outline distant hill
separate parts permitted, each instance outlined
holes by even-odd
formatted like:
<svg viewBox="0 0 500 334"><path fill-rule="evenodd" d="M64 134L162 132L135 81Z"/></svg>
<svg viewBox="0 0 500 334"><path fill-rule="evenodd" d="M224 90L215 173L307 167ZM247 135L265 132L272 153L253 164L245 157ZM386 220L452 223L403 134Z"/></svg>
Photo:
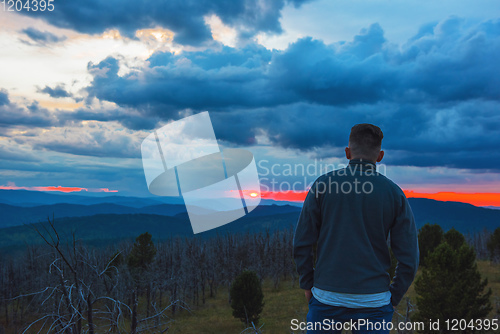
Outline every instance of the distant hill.
<svg viewBox="0 0 500 334"><path fill-rule="evenodd" d="M176 236L192 237L193 233L184 204L158 204L138 207L106 202L94 204L78 204L64 203L27 207L21 207L17 202L22 199L51 201L62 198L82 201L87 200L106 201L113 200L119 202L126 200L134 201L134 198L121 196L91 197L72 195L63 196L33 192L16 191L9 201L17 205L0 204L0 248L40 242L39 236L28 226L11 226L29 223L46 222L46 218L54 213L58 230L63 234L75 231L78 238L87 242L112 243L122 239L132 239L141 233L148 231L160 239ZM500 225L500 210L494 210L457 202L447 202L418 198L410 198L409 202L413 210L418 229L426 223L439 224L446 231L453 227L463 233L479 232L485 229L492 231ZM209 237L218 233L260 232L268 229L272 230L292 227L296 224L301 208L295 205L260 205L248 215L222 227L195 235L199 237ZM7 196L5 191L0 191L0 199ZM265 204L274 202L266 199ZM145 199L145 203L150 199Z"/></svg>
<svg viewBox="0 0 500 334"><path fill-rule="evenodd" d="M0 228L40 222L41 221L46 221L48 217L52 218L79 217L92 216L98 214L150 214L166 216L175 216L180 214L187 219L186 208L184 204L163 204L147 206L139 208L131 207L109 203L89 205L59 203L61 204L46 205L30 207L22 207L4 204L0 204ZM252 212L252 217L270 215L293 212L300 212L301 208L288 205L261 205ZM210 210L200 208L199 210L209 211Z"/></svg>
<svg viewBox="0 0 500 334"><path fill-rule="evenodd" d="M110 203L105 203L90 205L60 203L58 204L37 206L31 207L22 207L4 204L0 204L0 228L39 222L40 221L46 221L47 217L54 217L58 218L69 217L77 217L92 216L98 214L137 214L141 213L173 216L186 211L184 204L164 204L148 206L139 208L131 207Z"/></svg>
<svg viewBox="0 0 500 334"><path fill-rule="evenodd" d="M474 206L470 204L458 202L446 202L420 198L410 198L409 202L414 213L418 228L422 226L426 223L437 224L441 226L446 231L453 227L462 233L475 232L485 229L492 231L500 226L500 210L496 210L479 207Z"/></svg>
<svg viewBox="0 0 500 334"><path fill-rule="evenodd" d="M184 204L182 197L161 197L157 196L149 197L136 197L116 195L101 195L97 196L57 192L50 192L19 190L12 190L0 189L0 203L7 204L15 206L28 207L66 203L71 204L92 205L97 204L110 203L125 206L137 208L148 206L163 204ZM270 199L262 199L260 204L270 205L274 204L279 205L289 205L301 207L303 203L295 202L277 201Z"/></svg>
<svg viewBox="0 0 500 334"><path fill-rule="evenodd" d="M96 244L112 244L124 240L132 240L141 233L148 232L152 234L157 241L177 236L184 237L194 237L191 225L187 217L180 215L174 217L145 214L101 214L88 217L61 218L55 220L55 226L59 234L67 241L71 240L73 231L79 240ZM293 212L273 215L257 216L249 215L216 229L197 234L196 237L206 238L220 234L231 233L262 232L268 230L272 231L287 228L292 228L295 224L298 213ZM0 249L6 249L27 244L44 244L34 227L43 232L42 224L48 228L47 222L34 224L30 226L26 225L0 229Z"/></svg>
<svg viewBox="0 0 500 334"><path fill-rule="evenodd" d="M10 190L0 189L0 203L8 204L18 206L34 206L58 204L62 203L90 205L95 204L110 203L132 207L141 207L160 204L183 204L182 198L178 197L135 197L111 195L105 196L95 196L83 195L67 194L59 192L49 192L21 190Z"/></svg>
<svg viewBox="0 0 500 334"><path fill-rule="evenodd" d="M483 206L483 208L491 209L500 210L500 207L496 206Z"/></svg>

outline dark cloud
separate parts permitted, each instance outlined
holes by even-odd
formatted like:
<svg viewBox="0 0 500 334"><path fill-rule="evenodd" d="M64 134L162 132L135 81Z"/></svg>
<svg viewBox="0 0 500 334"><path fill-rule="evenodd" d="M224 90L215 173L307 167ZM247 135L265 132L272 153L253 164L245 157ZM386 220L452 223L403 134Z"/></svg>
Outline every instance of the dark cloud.
<svg viewBox="0 0 500 334"><path fill-rule="evenodd" d="M47 110L41 107L36 101L26 106L22 106L15 103L9 102L7 90L0 91L0 128L9 128L18 126L33 127L47 127L59 123L56 117Z"/></svg>
<svg viewBox="0 0 500 334"><path fill-rule="evenodd" d="M39 162L40 158L28 147L21 147L11 140L8 139L0 141L0 161L1 159L3 164L6 161L12 161L35 162Z"/></svg>
<svg viewBox="0 0 500 334"><path fill-rule="evenodd" d="M86 156L108 158L140 158L140 145L143 139L148 133L132 131L124 128L119 125L105 122L78 122L72 123L66 122L64 127L55 127L47 131L42 131L36 136L26 136L22 133L18 133L10 136L9 140L13 141L19 145L31 147L35 150L42 151L48 151L64 153L80 156Z"/></svg>
<svg viewBox="0 0 500 334"><path fill-rule="evenodd" d="M258 110L236 110L232 112L210 113L216 136L229 144L245 145L254 144L259 135L264 134L273 146L300 150L316 158L325 159L334 156L343 156L343 148L347 146L349 133L352 126L359 123L372 123L381 127L384 133L383 147L387 152L384 162L391 165L428 166L437 166L491 170L500 170L500 154L498 150L500 122L500 102L474 100L448 106L417 105L393 103L361 104L355 106L343 107L303 103Z"/></svg>
<svg viewBox="0 0 500 334"><path fill-rule="evenodd" d="M148 117L155 115L165 120L183 117L174 113L183 109L212 111L213 123L219 138L229 143L247 145L256 143L259 135L266 137L273 145L313 152L317 155L345 146L350 128L353 124L367 122L379 124L387 135L384 145L388 151L398 152L385 161L400 165L488 168L490 162L470 159L476 154L491 156L500 167L500 157L489 154L500 143L498 110L500 106L500 65L496 60L500 54L500 21L490 21L471 27L463 19L451 18L440 23L426 25L402 47L387 42L380 26L375 24L364 30L351 41L332 45L308 38L300 39L283 51L272 51L253 45L240 49L225 47L218 51L186 52L176 55L169 53L155 53L149 60L149 66L136 73L118 76L119 61L111 57L98 64L89 64L89 70L95 78L88 90L90 95L141 111Z"/></svg>
<svg viewBox="0 0 500 334"><path fill-rule="evenodd" d="M85 108L80 108L73 111L59 111L57 114L57 118L61 124L66 124L77 123L81 121L95 121L106 122L115 121L132 130L143 130L141 129L151 130L155 128L160 119L159 117L145 117L132 110L127 110L120 108L109 110L104 110Z"/></svg>
<svg viewBox="0 0 500 334"><path fill-rule="evenodd" d="M340 46L326 45L320 41L309 38L304 38L289 46L284 53L276 53L269 68L272 86L278 88L287 93L291 102L306 101L329 105L338 105L362 103L372 103L384 99L391 99L400 81L398 70L391 67L384 58L382 51L385 41L381 27L375 24L355 37L354 41Z"/></svg>
<svg viewBox="0 0 500 334"><path fill-rule="evenodd" d="M148 194L143 172L140 158L128 164L124 164L122 159L110 159L106 162L101 160L97 162L95 157L90 159L83 156L73 156L69 158L64 154L49 154L50 158L46 155L39 151L28 150L23 152L28 158L24 159L16 155L12 156L3 153L0 146L0 159L3 161L0 164L0 185L4 185L12 180L12 174L5 171L15 171L22 174L22 178L16 177L17 180L23 180L25 185L62 185L91 187L100 188L104 186L113 189L130 186L132 192L138 188L144 187L146 190L145 194ZM35 156L32 161L31 156ZM116 185L112 185L117 180ZM84 186L80 182L85 182ZM62 180L59 184L58 180Z"/></svg>
<svg viewBox="0 0 500 334"><path fill-rule="evenodd" d="M433 166L500 170L500 154L495 153L500 139L500 90L500 65L496 59L500 54L500 21L488 21L472 27L459 18L451 18L442 22L426 25L402 46L394 45L387 41L381 27L375 24L362 31L351 41L331 45L309 38L300 39L283 51L268 50L261 46L250 44L240 49L228 47L176 54L163 51L153 54L144 68L134 69L126 75L119 75L120 60L112 56L87 67L94 80L87 89L90 98L114 102L119 106L113 110L90 109L90 105L72 112L58 111L55 121L47 115L32 126L40 126L45 118L51 124L73 124L83 120L116 121L130 130L151 129L166 121L178 119L189 113L209 110L217 137L228 145L250 145L268 142L274 146L298 150L323 158L342 152L352 125L367 122L379 125L385 133L384 146L388 153L385 162L396 165ZM37 143L35 147L83 155L129 157L137 153L137 145L109 139L98 140L88 139L81 144L55 140ZM93 142L106 144L105 150L93 146ZM11 112L6 119L16 116Z"/></svg>
<svg viewBox="0 0 500 334"><path fill-rule="evenodd" d="M8 99L8 94L7 90L3 89L0 89L0 107L4 105L6 105L10 104L9 97Z"/></svg>
<svg viewBox="0 0 500 334"><path fill-rule="evenodd" d="M77 125L84 121L117 122L131 130L152 129L156 127L157 123L161 121L160 117L156 116L145 117L133 109L121 108L107 109L87 106L73 110L60 110L50 111L40 106L37 101L28 101L27 105L9 102L8 91L4 89L0 89L0 135L6 136L10 136L10 130L20 127L22 127L24 132L24 136L32 136L28 130L30 128L36 129L37 128L60 127ZM39 92L47 93L54 98L72 96L60 86L53 88L47 86L43 89L38 89Z"/></svg>
<svg viewBox="0 0 500 334"><path fill-rule="evenodd" d="M137 81L132 74L122 77L118 75L119 63L117 59L110 57L96 65L89 63L89 72L94 75L93 83L88 89L89 95L104 100L112 101L122 106L134 107L160 114L168 113L172 117L172 113L180 109L189 108L200 110L207 108L225 108L229 106L247 105L257 107L263 105L275 105L281 98L268 83L264 71L271 58L271 52L261 46L251 45L241 50L225 47L219 52L211 50L204 52L196 52L188 53L186 57L163 53L153 55L150 60L152 67L146 68L142 74L145 78Z"/></svg>
<svg viewBox="0 0 500 334"><path fill-rule="evenodd" d="M108 138L102 133L92 133L89 140L74 142L76 141L66 140L63 138L59 138L52 140L42 142L34 143L32 147L36 150L46 150L64 153L81 156L88 156L108 158L140 158L140 150L139 146L132 142L131 138L124 136L120 136L120 138Z"/></svg>
<svg viewBox="0 0 500 334"><path fill-rule="evenodd" d="M26 147L41 151L50 151L82 156L117 158L140 158L140 150L141 134L130 130L153 129L159 121L158 117L142 117L137 111L121 108L112 109L80 108L73 111L63 110L50 111L42 107L35 101L25 106L17 103L9 102L8 93L4 88L0 92L0 110L0 135L8 141L0 141L0 160L34 161L35 156L26 153ZM86 124L81 121L97 121L99 122ZM41 131L41 128L50 128L50 131ZM110 124L106 122L115 122L119 124ZM24 147L21 151L18 147ZM129 128L124 130L123 126Z"/></svg>
<svg viewBox="0 0 500 334"><path fill-rule="evenodd" d="M43 88L38 88L37 91L41 93L45 93L54 98L59 98L72 97L72 94L67 91L64 86L65 85L57 85L57 86L53 88L48 86L46 86L42 89Z"/></svg>
<svg viewBox="0 0 500 334"><path fill-rule="evenodd" d="M198 0L172 0L150 1L115 0L102 1L94 0L73 0L58 2L55 6L55 10L48 12L34 11L20 11L21 14L39 17L58 27L67 28L90 34L101 33L108 29L118 29L124 36L135 37L135 30L160 26L174 31L176 42L182 44L197 45L212 39L210 29L205 23L205 16L215 14L227 25L237 28L243 35L252 36L259 32L280 33L281 27L279 22L281 11L286 3L291 3L296 7L309 0L275 0L271 1L249 0L218 0L214 1Z"/></svg>
<svg viewBox="0 0 500 334"><path fill-rule="evenodd" d="M225 48L203 52L157 53L150 58L150 64L138 75L134 72L124 76L118 76L119 61L111 56L98 64L89 64L89 72L94 75L94 81L88 89L90 95L125 106L147 109L167 117L172 117L170 111L188 108L196 110L229 110L235 107L256 108L303 102L337 106L388 101L403 103L418 103L422 101L436 103L450 103L475 99L500 100L500 65L496 60L500 54L500 37L496 32L500 27L500 21L492 21L470 28L460 19L452 18L439 24L425 28L401 48L387 42L379 25L375 24L364 30L350 42L331 45L309 38L300 39L283 51L271 51L256 45L250 45L242 49Z"/></svg>
<svg viewBox="0 0 500 334"><path fill-rule="evenodd" d="M58 36L47 31L41 31L35 28L31 27L19 31L24 34L28 37L37 45L42 45L42 46L56 43L61 42L67 39L66 36ZM30 42L26 43L30 44Z"/></svg>

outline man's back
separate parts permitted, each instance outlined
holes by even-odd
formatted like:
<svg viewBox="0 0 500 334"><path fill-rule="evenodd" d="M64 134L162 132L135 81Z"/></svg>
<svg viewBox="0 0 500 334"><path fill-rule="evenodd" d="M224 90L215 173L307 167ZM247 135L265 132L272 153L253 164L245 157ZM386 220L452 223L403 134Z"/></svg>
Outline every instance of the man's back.
<svg viewBox="0 0 500 334"><path fill-rule="evenodd" d="M403 192L397 185L376 171L375 164L383 159L384 152L381 148L383 134L380 128L371 124L358 124L352 127L345 153L350 162L348 167L325 174L314 182L305 200L294 236L294 257L300 278L300 287L305 290L305 296L309 302L308 323L322 323L326 319L340 324L362 319L381 324L391 321L394 307L398 304L414 279L418 267L419 257L417 234L413 213ZM388 273L391 263L388 241L398 262L392 282ZM389 333L390 328L384 328L376 332ZM353 330L353 333L368 333L368 330ZM308 329L308 333L323 333L321 329L317 331ZM327 333L339 333L339 331L329 329ZM316 246L316 260L313 252Z"/></svg>
<svg viewBox="0 0 500 334"><path fill-rule="evenodd" d="M349 138L349 146L345 148L346 158L350 161L347 167L323 175L314 182L305 200L294 237L294 257L300 278L300 287L306 290L306 298L310 301L313 292L317 290L324 296L331 297L331 306L361 307L391 301L392 305L397 305L414 279L418 266L419 256L416 226L412 211L402 190L393 182L376 171L375 164L383 159L385 153L381 149L383 134L381 128L367 123L353 126ZM389 241L398 263L392 283L388 273L391 263L391 259L388 245ZM313 260L313 249L316 245L316 258ZM350 303L353 296L358 302Z"/></svg>
<svg viewBox="0 0 500 334"><path fill-rule="evenodd" d="M317 230L317 256L313 282L315 287L330 291L354 294L370 294L388 291L391 278L387 272L391 265L391 261L387 243L389 232L394 228L393 236L399 236L393 243L403 246L398 248L398 254L401 261L412 267L404 268L412 271L408 277L412 275L419 261L414 257L415 245L411 245L416 239L414 234L398 233L398 228L407 228L414 224L411 210L401 189L386 177L376 172L374 163L352 160L347 168L328 173L318 178L311 188L300 219L306 222L310 219L307 215L312 215L318 225ZM314 233L306 231L311 227L306 223L297 225L295 240L295 257L298 262L304 257L300 256L301 251L306 252ZM300 282L303 288L311 288L311 283L306 280ZM411 284L412 276L409 283L404 280L403 286ZM399 295L398 291L393 291L393 295ZM301 244L307 246L302 251ZM400 272L405 279L405 272Z"/></svg>

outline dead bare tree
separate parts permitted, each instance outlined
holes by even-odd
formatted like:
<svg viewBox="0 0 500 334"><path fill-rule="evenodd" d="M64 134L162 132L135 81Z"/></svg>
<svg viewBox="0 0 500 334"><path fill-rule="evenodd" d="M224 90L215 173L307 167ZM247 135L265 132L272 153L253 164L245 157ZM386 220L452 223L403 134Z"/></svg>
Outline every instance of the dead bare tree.
<svg viewBox="0 0 500 334"><path fill-rule="evenodd" d="M2 325L16 328L16 333L26 332L55 333L139 333L147 331L159 332L168 330L169 324L179 311L189 310L189 305L202 304L219 293L227 293L229 300L229 288L236 275L245 269L256 271L260 279L272 279L277 289L282 280L296 277L292 256L293 230L240 234L227 233L210 238L174 238L154 243L158 253L141 274L137 274L127 261L134 246L130 241L104 247L92 247L78 240L75 233L61 234L62 228L51 218L44 223L32 226L34 232L40 236L44 246L29 246L23 256L17 258L0 256L0 308Z"/></svg>
<svg viewBox="0 0 500 334"><path fill-rule="evenodd" d="M260 327L256 327L254 323L252 321L251 326L250 326L246 328L241 332L239 333L242 334L246 333L253 334L261 334L263 333L262 328L264 325L263 323Z"/></svg>
<svg viewBox="0 0 500 334"><path fill-rule="evenodd" d="M406 303L405 314L403 315L397 312L395 312L396 316L397 327L397 333L402 334L410 334L414 332L412 328L412 324L410 318L410 314L414 311L415 307L411 302L410 298L406 297L405 299ZM401 326L398 324L403 323L409 325L405 327L409 328L404 330L405 326Z"/></svg>
<svg viewBox="0 0 500 334"><path fill-rule="evenodd" d="M116 252L112 257L107 259L104 253L91 250L79 243L74 233L71 237L71 241L65 245L54 224L54 220L48 219L46 224L32 226L52 252L49 253L51 260L48 266L48 274L44 279L45 288L28 294L21 294L11 300L33 299L38 306L36 313L41 315L25 327L21 332L30 333L36 328L38 332L69 334L76 334L87 333L92 334L105 332L122 333L128 332L125 327L125 318L132 319L131 333L139 333L153 328L162 332L171 320L164 313L173 306L173 302L160 309L156 309L154 303L155 313L142 316L138 314L137 301L137 295L135 291L132 309L124 302L125 290L131 285L129 276L120 274L126 268L117 261L121 256L121 252Z"/></svg>

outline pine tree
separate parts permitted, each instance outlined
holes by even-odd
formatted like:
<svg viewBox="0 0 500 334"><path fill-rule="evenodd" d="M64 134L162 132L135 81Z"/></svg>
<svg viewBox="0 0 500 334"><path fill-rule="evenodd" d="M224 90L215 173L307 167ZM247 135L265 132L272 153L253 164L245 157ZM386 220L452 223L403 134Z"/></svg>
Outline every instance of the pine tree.
<svg viewBox="0 0 500 334"><path fill-rule="evenodd" d="M139 269L140 272L146 269L148 265L152 262L156 254L156 249L152 240L152 235L146 232L137 237L132 249L128 257L128 264L131 269Z"/></svg>
<svg viewBox="0 0 500 334"><path fill-rule="evenodd" d="M427 223L420 228L418 235L418 241L420 253L420 266L426 266L427 262L427 257L442 243L444 236L441 226L434 224L432 225Z"/></svg>
<svg viewBox="0 0 500 334"><path fill-rule="evenodd" d="M457 250L461 248L460 247L466 243L465 237L460 232L453 228L452 228L444 234L444 241L447 243L451 246L453 250Z"/></svg>
<svg viewBox="0 0 500 334"><path fill-rule="evenodd" d="M491 236L487 243L487 247L490 254L490 258L491 260L496 262L500 260L500 227L496 229L495 229L494 233Z"/></svg>
<svg viewBox="0 0 500 334"><path fill-rule="evenodd" d="M487 285L487 279L482 280L476 264L476 258L474 250L465 243L456 249L447 242L443 242L427 258L427 264L422 271L422 275L415 281L415 289L418 295L417 300L418 311L413 320L428 323L429 319L440 320L442 333L446 333L443 323L448 319L463 319L467 321L486 317L492 308L489 299L491 295L491 289L484 291ZM452 244L458 239L452 238ZM426 329L426 333L431 332Z"/></svg>
<svg viewBox="0 0 500 334"><path fill-rule="evenodd" d="M253 322L255 325L257 324L264 305L263 300L263 295L261 283L255 272L251 271L245 270L236 277L232 285L230 290L232 313L234 317L239 319L248 325Z"/></svg>

